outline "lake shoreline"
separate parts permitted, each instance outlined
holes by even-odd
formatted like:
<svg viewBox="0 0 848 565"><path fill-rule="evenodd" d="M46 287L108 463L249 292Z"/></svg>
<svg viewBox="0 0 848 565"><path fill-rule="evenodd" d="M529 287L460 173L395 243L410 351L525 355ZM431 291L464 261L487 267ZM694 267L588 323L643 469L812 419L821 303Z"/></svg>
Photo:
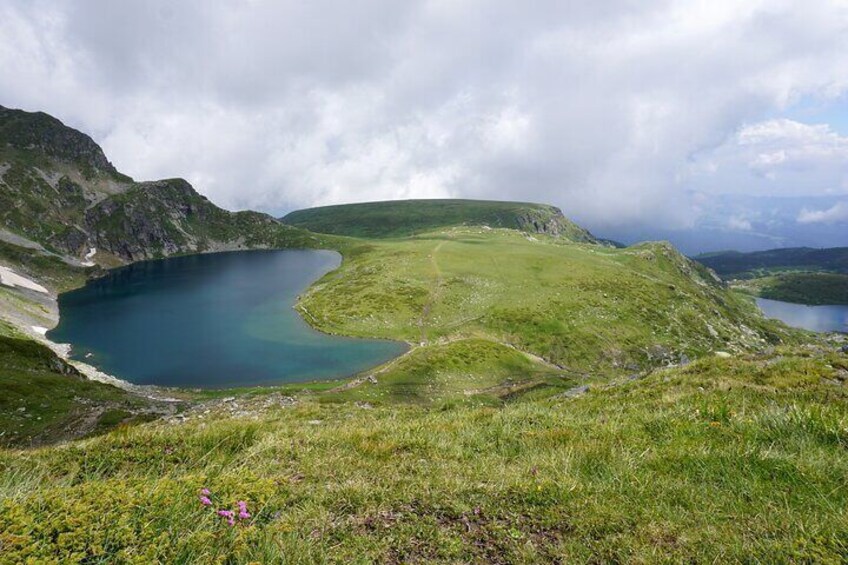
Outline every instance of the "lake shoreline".
<svg viewBox="0 0 848 565"><path fill-rule="evenodd" d="M779 320L790 326L819 333L831 333L848 334L848 306L842 305L809 305L789 302L760 297L755 297L755 303L765 317Z"/></svg>
<svg viewBox="0 0 848 565"><path fill-rule="evenodd" d="M3 319L18 333L47 347L61 359L78 370L86 379L111 385L141 397L164 402L185 402L190 397L200 393L207 393L215 396L227 394L245 394L255 390L271 390L283 388L296 383L262 384L206 388L137 384L104 371L82 359L73 358L73 345L49 338L47 334L58 326L61 320L59 305L59 295L76 290L105 277L117 270L142 263L164 261L170 258L244 253L257 251L272 252L286 249L230 249L212 250L138 262L90 273L88 279L82 284L61 292L44 288L35 280L13 278L18 284L8 284L10 276L4 277L2 288L6 289L21 302L32 308L8 308ZM408 354L416 345L403 341L377 338L373 340L403 344L404 350L397 355L370 368L341 377L326 379L312 379L296 382L305 386L322 383L332 383L342 387L347 382L374 372ZM324 335L354 339L358 338L324 331L309 320L299 306L299 295L292 306L298 317L313 330ZM308 249L315 252L331 254L339 257L339 264L310 283L305 292L325 275L338 269L344 259L343 254L334 249ZM15 271L10 267L6 267L11 272Z"/></svg>

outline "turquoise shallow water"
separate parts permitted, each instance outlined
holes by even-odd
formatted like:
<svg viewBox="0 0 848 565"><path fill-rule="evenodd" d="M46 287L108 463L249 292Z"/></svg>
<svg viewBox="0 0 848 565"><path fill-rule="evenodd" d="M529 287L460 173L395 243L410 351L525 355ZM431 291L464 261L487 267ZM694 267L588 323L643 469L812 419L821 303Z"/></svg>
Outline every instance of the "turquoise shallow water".
<svg viewBox="0 0 848 565"><path fill-rule="evenodd" d="M72 355L114 375L137 384L211 388L260 385L344 377L385 362L406 350L406 343L348 338L325 335L309 327L293 308L297 296L313 282L340 264L340 256L333 251L277 250L208 254L144 262L110 272L107 276L59 297L60 324L47 335L53 341L72 344Z"/></svg>
<svg viewBox="0 0 848 565"><path fill-rule="evenodd" d="M848 332L848 306L842 305L832 305L810 306L767 299L757 298L756 302L766 317L779 319L788 325L819 332L837 331L842 332Z"/></svg>

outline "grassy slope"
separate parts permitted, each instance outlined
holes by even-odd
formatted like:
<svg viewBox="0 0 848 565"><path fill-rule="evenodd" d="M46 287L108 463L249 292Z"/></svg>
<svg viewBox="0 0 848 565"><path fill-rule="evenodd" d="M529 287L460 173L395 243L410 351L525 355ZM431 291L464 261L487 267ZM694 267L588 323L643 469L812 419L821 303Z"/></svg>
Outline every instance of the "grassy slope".
<svg viewBox="0 0 848 565"><path fill-rule="evenodd" d="M324 331L357 336L399 338L429 346L415 351L402 365L405 369L427 350L448 347L448 342L471 339L514 348L535 355L569 375L629 373L718 349L757 347L792 335L758 316L749 302L722 289L666 244L647 244L621 250L593 245L563 244L558 239L521 234L515 231L459 228L408 239L372 241L345 249L344 266L323 278L302 297L299 306L306 319Z"/></svg>
<svg viewBox="0 0 848 565"><path fill-rule="evenodd" d="M812 305L835 304L848 305L848 275L832 273L782 273L774 275L750 279L737 280L733 284L733 288L765 298L790 302Z"/></svg>
<svg viewBox="0 0 848 565"><path fill-rule="evenodd" d="M292 212L281 220L285 223L307 229L314 232L368 238L403 237L431 231L441 228L469 225L499 228L520 229L534 232L555 230L568 240L592 242L596 240L590 233L562 216L561 212L552 206L528 203L453 199L449 200L412 200L363 203L321 207Z"/></svg>
<svg viewBox="0 0 848 565"><path fill-rule="evenodd" d="M375 404L410 403L442 407L460 404L484 405L497 405L519 396L550 395L573 387L579 381L572 374L539 362L516 350L488 340L472 338L434 346L418 348L374 372L374 380L354 380L351 384L339 386L321 395L320 399L325 402L357 400Z"/></svg>
<svg viewBox="0 0 848 565"><path fill-rule="evenodd" d="M578 397L511 403L502 408L464 407L430 410L412 406L363 409L351 404L327 406L304 400L290 408L270 408L256 416L238 419L213 412L179 426L153 423L56 449L0 452L0 540L7 561L128 562L470 562L690 562L841 563L848 559L848 387L838 383L848 375L847 357L804 350L765 357L713 358ZM230 529L213 510L231 507L245 499L254 517ZM212 489L214 505L206 509L197 500L203 487Z"/></svg>
<svg viewBox="0 0 848 565"><path fill-rule="evenodd" d="M103 432L121 423L143 420L150 404L146 400L109 385L86 380L43 345L16 335L5 326L0 329L0 423L0 445L34 445L76 438L92 433Z"/></svg>

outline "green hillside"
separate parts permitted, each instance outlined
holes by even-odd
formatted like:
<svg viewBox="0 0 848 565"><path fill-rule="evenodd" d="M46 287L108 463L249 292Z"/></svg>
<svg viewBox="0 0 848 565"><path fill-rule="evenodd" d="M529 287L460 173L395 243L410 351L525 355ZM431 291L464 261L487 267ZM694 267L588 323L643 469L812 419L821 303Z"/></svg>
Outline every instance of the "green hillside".
<svg viewBox="0 0 848 565"><path fill-rule="evenodd" d="M763 319L751 302L726 291L704 268L682 256L667 243L649 243L622 249L566 242L554 237L531 236L512 230L486 230L478 228L457 228L401 240L373 240L345 250L343 267L325 276L302 297L299 306L306 319L323 331L356 336L400 339L429 348L440 348L458 340L478 339L525 352L562 371L574 375L634 372L719 350L742 351L793 338L791 332Z"/></svg>
<svg viewBox="0 0 848 565"><path fill-rule="evenodd" d="M487 226L491 228L508 228L534 233L544 233L579 242L596 242L594 236L564 217L559 209L546 205L526 203L452 199L448 200L411 200L362 203L321 207L295 211L281 219L285 223L319 233L371 238L404 237L448 227L461 226Z"/></svg>
<svg viewBox="0 0 848 565"><path fill-rule="evenodd" d="M163 413L164 407L115 387L86 379L74 368L59 358L46 347L22 336L13 335L0 321L0 434L0 446L35 445L82 437L90 434L107 431L117 425L155 419Z"/></svg>
<svg viewBox="0 0 848 565"><path fill-rule="evenodd" d="M807 348L733 359L708 358L687 367L661 371L642 379L541 400L512 402L500 408L477 406L428 408L324 403L308 392L282 406L272 397L238 398L238 412L227 402L199 407L181 424L162 422L133 427L63 447L25 451L0 450L0 542L6 562L139 563L844 563L848 557L848 457L848 386L848 357ZM216 510L237 508L242 500L250 516L229 526ZM200 503L201 489L209 489L210 507Z"/></svg>

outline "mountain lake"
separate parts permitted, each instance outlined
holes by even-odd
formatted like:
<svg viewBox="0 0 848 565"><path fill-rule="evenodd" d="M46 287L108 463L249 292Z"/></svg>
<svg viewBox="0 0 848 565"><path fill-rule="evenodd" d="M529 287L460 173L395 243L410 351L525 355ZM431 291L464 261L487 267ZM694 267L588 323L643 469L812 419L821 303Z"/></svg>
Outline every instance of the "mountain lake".
<svg viewBox="0 0 848 565"><path fill-rule="evenodd" d="M766 317L779 319L788 325L818 332L827 332L831 331L848 332L848 305L820 305L812 306L761 298L757 298L756 302Z"/></svg>
<svg viewBox="0 0 848 565"><path fill-rule="evenodd" d="M59 297L60 323L47 337L56 342L72 344L72 358L86 361L102 371L137 384L148 384L194 388L218 388L277 384L346 377L378 365L404 352L409 346L400 342L339 337L323 334L310 327L293 308L297 298L314 281L340 265L340 254L331 251L299 250L273 250L218 253L186 256L138 263L109 272L106 276Z"/></svg>

